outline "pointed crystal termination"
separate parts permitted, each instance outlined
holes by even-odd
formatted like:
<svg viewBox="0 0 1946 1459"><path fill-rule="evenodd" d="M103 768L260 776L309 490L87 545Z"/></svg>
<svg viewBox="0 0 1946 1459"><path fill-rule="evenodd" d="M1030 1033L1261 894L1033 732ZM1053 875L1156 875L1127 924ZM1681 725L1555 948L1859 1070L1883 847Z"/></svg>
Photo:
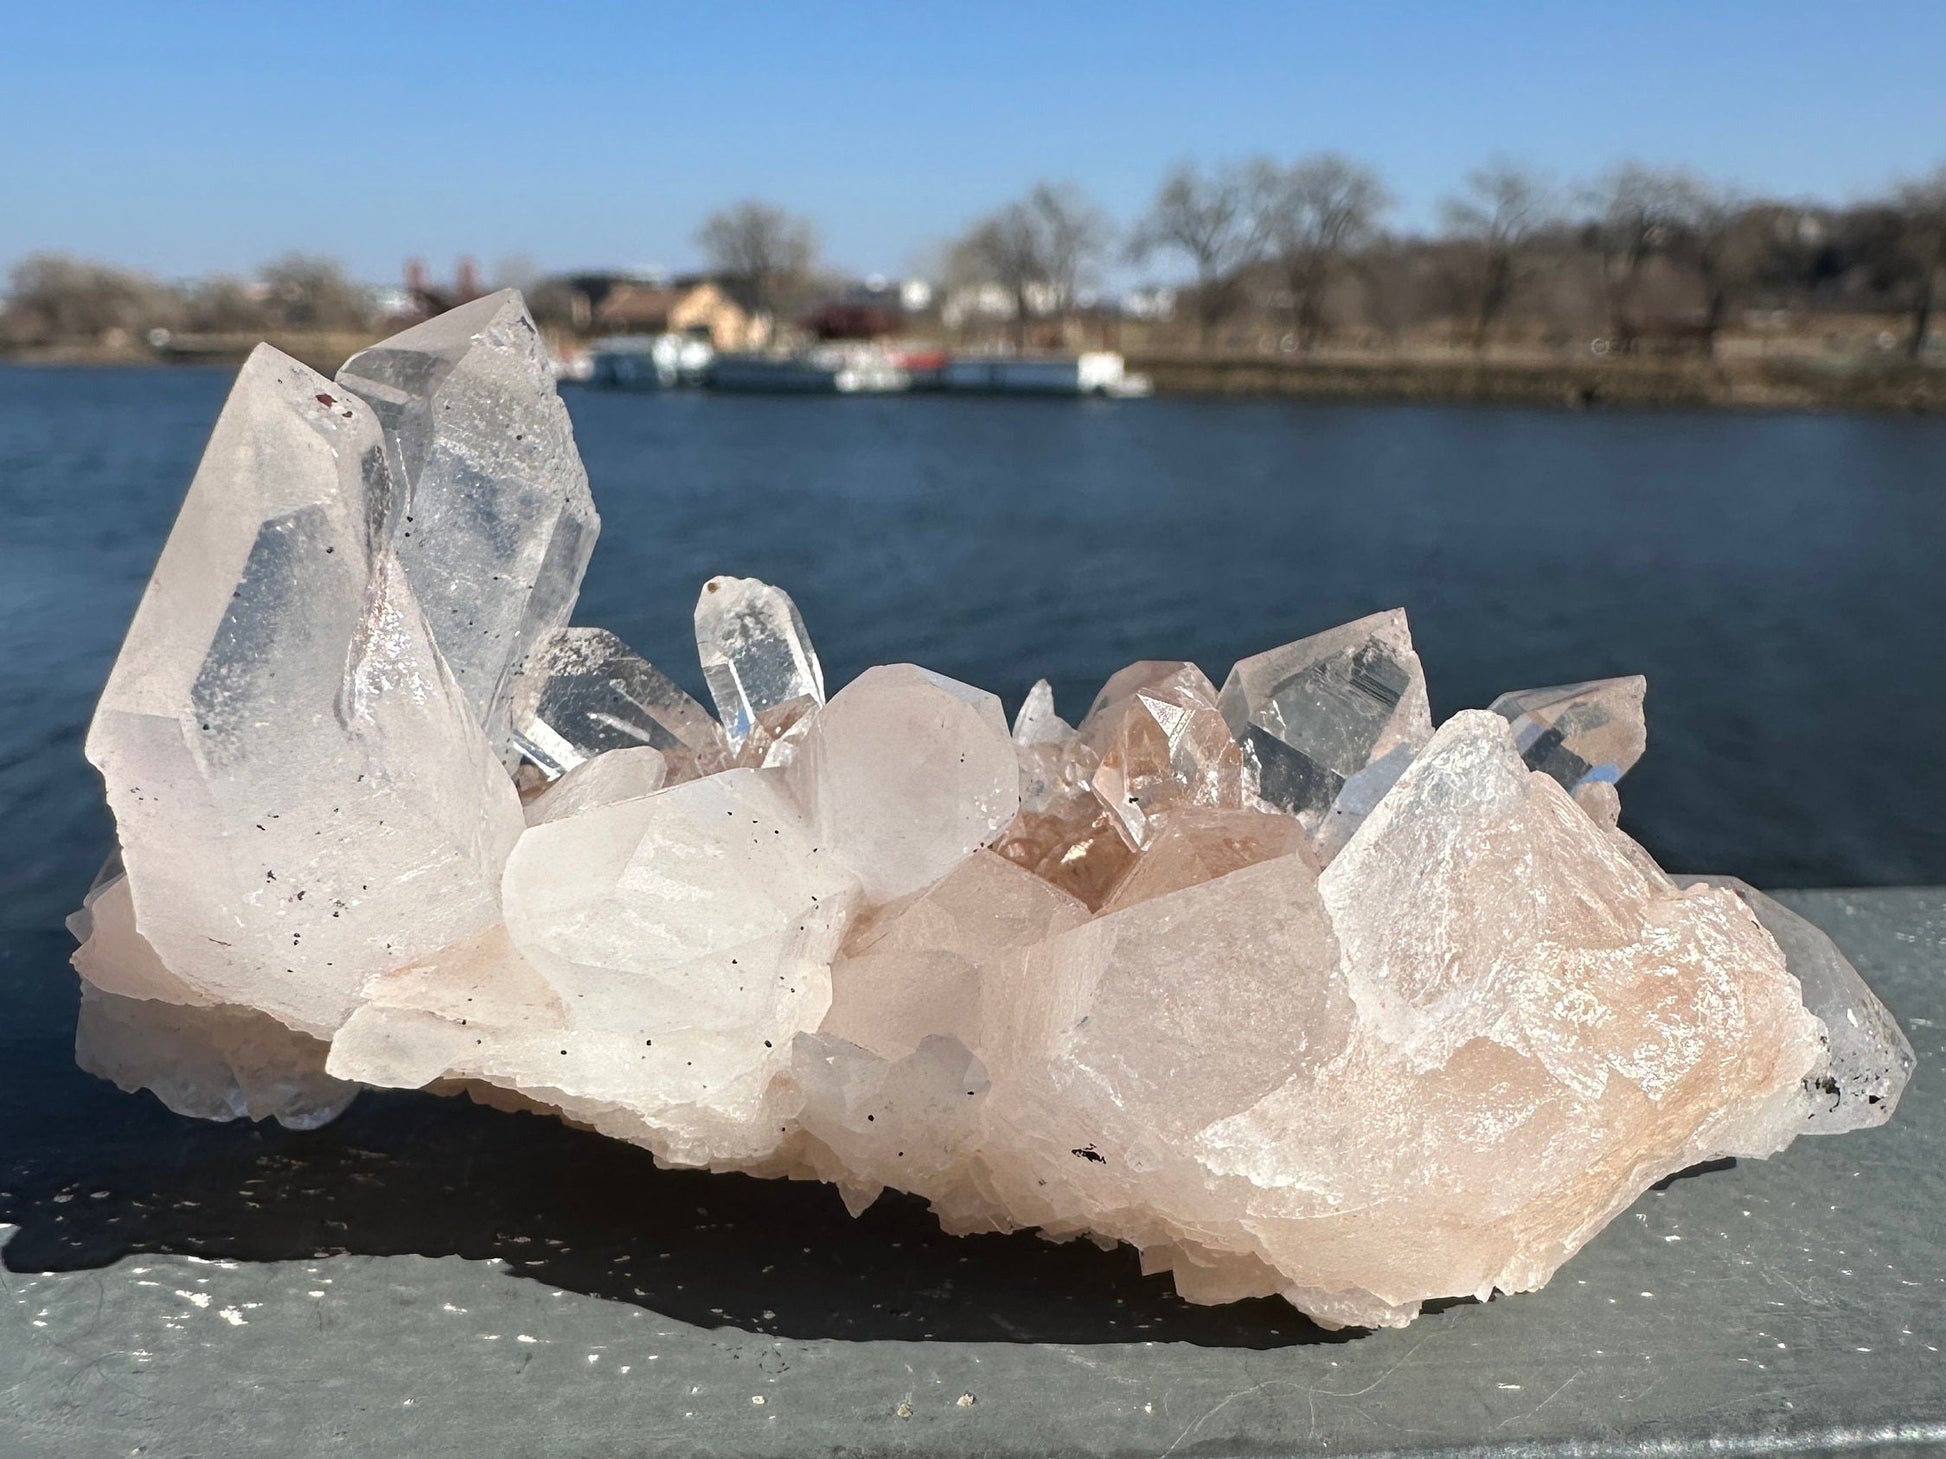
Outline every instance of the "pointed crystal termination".
<svg viewBox="0 0 1946 1459"><path fill-rule="evenodd" d="M1013 722L1012 737L1018 746L1056 745L1064 743L1074 735L1074 729L1056 713L1052 688L1047 679L1040 679L1032 686Z"/></svg>
<svg viewBox="0 0 1946 1459"><path fill-rule="evenodd" d="M710 579L700 593L694 616L695 631L703 672L732 750L739 750L763 713L804 697L821 705L825 699L822 670L801 615L787 592L758 580L721 576Z"/></svg>
<svg viewBox="0 0 1946 1459"><path fill-rule="evenodd" d="M1241 810L1254 800L1256 786L1246 772L1246 757L1219 710L1215 688L1194 664L1176 663L1160 675L1150 676L1132 694L1108 701L1092 715L1083 733L1102 747L1102 756L1090 783L1095 794L1132 850L1149 844L1154 820L1176 805Z"/></svg>
<svg viewBox="0 0 1946 1459"><path fill-rule="evenodd" d="M512 713L514 743L551 778L609 750L645 745L663 752L670 784L725 769L730 751L719 725L703 707L615 635L603 629L576 627L557 632L536 650L515 680Z"/></svg>
<svg viewBox="0 0 1946 1459"><path fill-rule="evenodd" d="M1399 768L1431 738L1430 711L1422 669L1412 645L1404 611L1395 608L1238 662L1225 682L1218 703L1233 735L1257 756L1262 798L1296 815L1316 831L1350 780L1403 745L1407 753L1394 762ZM1370 785L1361 786L1361 800L1376 802Z"/></svg>
<svg viewBox="0 0 1946 1459"><path fill-rule="evenodd" d="M395 500L377 505L437 642L477 720L496 749L509 757L507 711L512 679L525 656L568 621L600 524L542 341L517 291L507 290L479 299L358 353L339 370L337 380L369 403L382 425L395 483Z"/></svg>
<svg viewBox="0 0 1946 1459"><path fill-rule="evenodd" d="M496 923L501 867L523 824L518 800L439 654L398 558L372 531L388 489L386 456L373 412L319 375L269 347L259 347L240 371L106 687L88 736L87 755L103 774L118 824L135 927L161 963L209 1001L252 1006L303 1032L328 1035L351 1012L365 977Z"/></svg>
<svg viewBox="0 0 1946 1459"><path fill-rule="evenodd" d="M1647 746L1644 707L1646 680L1639 675L1503 693L1489 707L1512 724L1518 749L1529 768L1549 775L1571 793L1590 783L1618 781L1639 759Z"/></svg>
<svg viewBox="0 0 1946 1459"><path fill-rule="evenodd" d="M1804 1006L1826 1026L1827 1056L1805 1081L1812 1105L1804 1127L1806 1134L1840 1133L1881 1124L1890 1119L1915 1065L1915 1052L1898 1024L1842 952L1822 930L1772 898L1736 878L1712 875L1676 878L1679 885L1727 888L1743 901L1784 952L1788 971L1801 983Z"/></svg>

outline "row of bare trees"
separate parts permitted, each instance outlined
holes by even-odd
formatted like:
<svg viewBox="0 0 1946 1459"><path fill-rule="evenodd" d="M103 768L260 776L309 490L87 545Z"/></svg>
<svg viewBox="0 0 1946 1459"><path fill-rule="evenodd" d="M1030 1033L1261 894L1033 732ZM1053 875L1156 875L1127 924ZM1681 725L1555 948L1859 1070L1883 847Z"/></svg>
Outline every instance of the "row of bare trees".
<svg viewBox="0 0 1946 1459"><path fill-rule="evenodd" d="M1946 296L1946 166L1871 201L1842 208L1761 200L1685 169L1624 163L1590 184L1563 188L1530 167L1498 160L1475 171L1439 206L1437 231L1418 237L1387 230L1395 199L1374 167L1325 152L1282 162L1262 157L1172 168L1141 217L1122 230L1074 184L1045 183L972 222L943 250L936 269L949 291L972 291L992 301L1022 337L1028 322L1068 320L1114 263L1187 275L1179 310L1201 349L1276 345L1308 351L1335 333L1394 340L1429 328L1479 351L1501 338L1567 339L1595 331L1617 353L1675 341L1713 352L1724 327L1748 308L1802 315L1816 307L1907 313L1906 348L1923 355ZM106 265L43 253L16 265L0 322L0 344L99 340L161 328L222 333L286 330L360 330L374 325L372 297L331 260L295 254L271 262L253 279L215 278L174 286ZM695 239L715 273L740 279L759 310L786 318L825 291L814 222L754 199L727 206L705 219Z"/></svg>
<svg viewBox="0 0 1946 1459"><path fill-rule="evenodd" d="M265 265L254 278L219 276L171 286L134 270L43 252L26 257L11 269L5 312L0 314L0 343L39 345L136 339L156 329L223 334L291 330L356 332L373 324L373 307L368 291L356 283L332 259L300 254L285 255Z"/></svg>
<svg viewBox="0 0 1946 1459"><path fill-rule="evenodd" d="M1349 321L1384 334L1434 319L1476 349L1484 349L1522 303L1558 332L1593 316L1608 349L1630 353L1646 335L1694 343L1709 352L1738 307L1800 308L1823 299L1910 312L1907 348L1921 354L1946 287L1946 167L1873 202L1842 209L1767 202L1684 169L1624 163L1591 184L1564 189L1530 167L1498 160L1471 173L1439 207L1440 229L1430 237L1401 237L1385 229L1395 199L1375 168L1328 152L1281 163L1265 158L1175 167L1125 237L1073 187L1038 186L1023 200L977 221L953 247L951 275L1002 287L1021 313L1056 314L1072 306L1078 286L1118 256L1138 266L1165 259L1192 275L1182 297L1199 345L1209 349L1240 316L1272 327L1296 350L1313 349L1341 319L1344 295L1362 295L1363 317Z"/></svg>

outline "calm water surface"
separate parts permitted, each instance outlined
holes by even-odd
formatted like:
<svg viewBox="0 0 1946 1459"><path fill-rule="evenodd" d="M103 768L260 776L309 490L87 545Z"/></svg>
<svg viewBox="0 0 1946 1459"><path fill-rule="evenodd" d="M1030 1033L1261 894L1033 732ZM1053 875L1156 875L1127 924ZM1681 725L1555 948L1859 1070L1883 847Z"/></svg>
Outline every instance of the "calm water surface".
<svg viewBox="0 0 1946 1459"><path fill-rule="evenodd" d="M1946 694L1939 639L1946 622L1946 421L1757 415L1605 414L1208 400L1106 402L636 396L574 391L569 402L605 524L577 619L610 627L699 694L688 616L701 581L716 571L759 576L789 587L806 616L833 688L873 662L911 660L998 691L1012 710L1036 676L1052 679L1061 708L1078 714L1104 677L1133 658L1192 658L1219 682L1233 659L1386 606L1407 607L1439 717L1513 688L1637 671L1649 676L1650 752L1625 783L1625 825L1673 869L1731 871L1768 886L1946 882L1946 778L1938 767ZM0 370L0 825L0 926L51 926L79 898L113 833L79 746L85 721L229 383L224 371Z"/></svg>

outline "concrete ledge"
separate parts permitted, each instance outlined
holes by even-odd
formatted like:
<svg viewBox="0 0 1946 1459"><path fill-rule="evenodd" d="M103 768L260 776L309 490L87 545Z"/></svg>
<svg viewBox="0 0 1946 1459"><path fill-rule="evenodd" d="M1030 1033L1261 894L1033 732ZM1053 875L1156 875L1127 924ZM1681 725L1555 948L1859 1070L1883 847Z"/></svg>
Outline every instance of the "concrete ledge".
<svg viewBox="0 0 1946 1459"><path fill-rule="evenodd" d="M890 1198L853 1223L827 1188L657 1171L642 1153L541 1120L420 1096L365 1096L339 1124L314 1134L191 1124L77 1072L70 1055L74 994L59 933L0 935L0 1221L8 1225L0 1306L1 1451L10 1459L107 1455L378 1455L1251 1454L1329 1452L1682 1455L1946 1447L1946 889L1792 893L1781 898L1831 931L1904 1023L1922 1063L1888 1129L1798 1144L1779 1158L1676 1180L1642 1198L1539 1294L1446 1307L1401 1333L1322 1335L1277 1302L1193 1309L1136 1272L1130 1253L1015 1238L943 1238L918 1202Z"/></svg>

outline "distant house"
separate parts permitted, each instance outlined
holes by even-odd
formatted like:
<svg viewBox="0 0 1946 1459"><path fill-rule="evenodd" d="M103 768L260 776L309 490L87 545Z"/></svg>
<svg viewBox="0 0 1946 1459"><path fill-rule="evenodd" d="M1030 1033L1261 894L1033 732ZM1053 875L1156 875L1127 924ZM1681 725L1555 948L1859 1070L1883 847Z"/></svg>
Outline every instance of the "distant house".
<svg viewBox="0 0 1946 1459"><path fill-rule="evenodd" d="M725 282L704 278L660 279L639 276L591 273L566 276L551 282L566 293L572 324L580 331L597 334L684 334L707 340L720 351L759 348L769 337L769 322Z"/></svg>

